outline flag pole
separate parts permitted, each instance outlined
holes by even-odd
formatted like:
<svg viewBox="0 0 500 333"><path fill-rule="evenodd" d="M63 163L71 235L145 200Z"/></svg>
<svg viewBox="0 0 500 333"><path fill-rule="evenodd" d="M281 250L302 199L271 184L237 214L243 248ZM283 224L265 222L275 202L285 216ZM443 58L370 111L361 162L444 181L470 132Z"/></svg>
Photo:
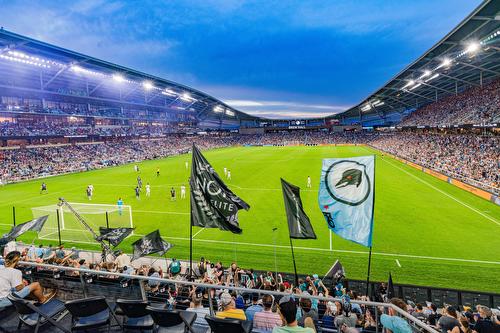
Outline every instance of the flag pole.
<svg viewBox="0 0 500 333"><path fill-rule="evenodd" d="M290 242L291 250L293 262L294 268L295 280L295 284L297 288L298 286L298 276L297 271L295 258L294 253L292 238L290 237L289 236Z"/></svg>
<svg viewBox="0 0 500 333"><path fill-rule="evenodd" d="M374 170L373 193L372 214L372 223L371 228L373 228L373 224L375 208L375 196L376 192L375 189L376 179L375 175L376 169L376 156L375 153L373 156ZM368 264L367 278L366 295L367 296L369 296L369 289L370 275L371 263L372 253L372 249L371 240L370 243ZM373 235L373 229L371 234Z"/></svg>

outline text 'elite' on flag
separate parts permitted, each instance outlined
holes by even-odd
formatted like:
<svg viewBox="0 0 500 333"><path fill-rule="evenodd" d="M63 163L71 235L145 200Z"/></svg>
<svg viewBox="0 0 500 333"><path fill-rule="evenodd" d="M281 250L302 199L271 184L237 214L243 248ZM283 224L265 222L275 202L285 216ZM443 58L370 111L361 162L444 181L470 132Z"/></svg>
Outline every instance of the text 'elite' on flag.
<svg viewBox="0 0 500 333"><path fill-rule="evenodd" d="M192 166L190 182L191 199L191 221L192 225L206 228L217 228L235 233L242 233L238 220L238 211L241 209L249 210L250 206L231 191L223 182L215 171L196 146L193 144L192 155Z"/></svg>

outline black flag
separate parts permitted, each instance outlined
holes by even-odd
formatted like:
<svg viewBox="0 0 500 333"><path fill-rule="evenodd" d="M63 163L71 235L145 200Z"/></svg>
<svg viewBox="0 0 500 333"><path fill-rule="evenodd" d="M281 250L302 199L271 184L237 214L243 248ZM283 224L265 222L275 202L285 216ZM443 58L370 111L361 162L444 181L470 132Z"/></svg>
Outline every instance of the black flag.
<svg viewBox="0 0 500 333"><path fill-rule="evenodd" d="M48 218L48 214L34 219L30 221L17 225L12 228L9 233L5 234L0 240L0 245L4 245L25 233L25 232L30 231L40 232Z"/></svg>
<svg viewBox="0 0 500 333"><path fill-rule="evenodd" d="M283 179L281 179L282 188L289 230L290 234L290 238L299 239L316 239L315 233L308 217L303 209L302 202L300 196L300 188L287 182Z"/></svg>
<svg viewBox="0 0 500 333"><path fill-rule="evenodd" d="M345 271L339 260L336 260L336 261L325 275L324 279L328 278L332 279L333 283L337 283L341 281L345 276Z"/></svg>
<svg viewBox="0 0 500 333"><path fill-rule="evenodd" d="M110 228L100 227L99 229L100 233L99 240L104 240L108 241L112 244L110 245L116 246L122 242L127 236L131 234L134 229L135 228Z"/></svg>
<svg viewBox="0 0 500 333"><path fill-rule="evenodd" d="M395 297L395 291L394 287L391 273L389 273L389 277L387 287L387 300L389 300L394 297Z"/></svg>
<svg viewBox="0 0 500 333"><path fill-rule="evenodd" d="M161 252L161 256L173 246L161 238L159 230L156 230L138 240L132 244L133 248L133 255L132 260L135 260L139 258L147 255L156 253Z"/></svg>
<svg viewBox="0 0 500 333"><path fill-rule="evenodd" d="M195 145L193 145L192 158L192 166L190 182L191 190L191 221L192 225L206 228L217 228L235 233L242 233L238 221L238 210L243 209L248 210L250 206L233 193L223 182L218 175Z"/></svg>

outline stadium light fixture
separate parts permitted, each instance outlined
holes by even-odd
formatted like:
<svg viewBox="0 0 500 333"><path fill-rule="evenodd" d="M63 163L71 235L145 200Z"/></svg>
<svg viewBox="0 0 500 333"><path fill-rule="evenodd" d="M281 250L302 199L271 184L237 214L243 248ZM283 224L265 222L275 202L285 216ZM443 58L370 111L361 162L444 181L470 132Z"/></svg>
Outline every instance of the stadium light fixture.
<svg viewBox="0 0 500 333"><path fill-rule="evenodd" d="M480 44L476 41L474 41L469 43L465 50L466 53L474 54L475 53L480 49Z"/></svg>
<svg viewBox="0 0 500 333"><path fill-rule="evenodd" d="M216 105L213 109L214 112L219 113L223 112L224 110L222 107L217 105L217 107Z"/></svg>
<svg viewBox="0 0 500 333"><path fill-rule="evenodd" d="M231 117L235 116L235 112L232 111L228 109L226 109L226 115L231 116Z"/></svg>
<svg viewBox="0 0 500 333"><path fill-rule="evenodd" d="M125 78L120 74L114 74L112 77L114 81L119 82L117 83L121 83L125 81Z"/></svg>
<svg viewBox="0 0 500 333"><path fill-rule="evenodd" d="M450 58L444 58L442 62L438 67L439 68L444 67L448 67L450 66L452 62Z"/></svg>
<svg viewBox="0 0 500 333"><path fill-rule="evenodd" d="M51 68L51 67L48 63L29 59L29 56L28 58L20 57L16 57L8 55L0 54L0 58L6 60L29 65L45 68ZM7 53L10 54L10 51Z"/></svg>
<svg viewBox="0 0 500 333"><path fill-rule="evenodd" d="M162 94L165 95L174 97L178 95L172 90L170 89L164 89L166 90L162 91Z"/></svg>
<svg viewBox="0 0 500 333"><path fill-rule="evenodd" d="M441 74L437 73L435 74L429 78L424 81L427 82L428 82L436 78Z"/></svg>
<svg viewBox="0 0 500 333"><path fill-rule="evenodd" d="M181 100L188 102L191 102L195 99L193 98L187 93L183 93L180 97Z"/></svg>
<svg viewBox="0 0 500 333"><path fill-rule="evenodd" d="M362 105L361 110L362 112L366 112L372 109L372 106L369 104L367 104L363 106Z"/></svg>
<svg viewBox="0 0 500 333"><path fill-rule="evenodd" d="M143 85L144 89L149 90L153 89L154 88L153 84L149 81L144 81L142 85Z"/></svg>
<svg viewBox="0 0 500 333"><path fill-rule="evenodd" d="M410 91L415 89L421 86L422 84L423 83L419 83L413 86L409 89Z"/></svg>
<svg viewBox="0 0 500 333"><path fill-rule="evenodd" d="M412 79L408 81L402 88L402 90L403 90L415 84L415 81Z"/></svg>
<svg viewBox="0 0 500 333"><path fill-rule="evenodd" d="M376 107L381 106L385 104L385 102L378 100L377 100L371 104Z"/></svg>

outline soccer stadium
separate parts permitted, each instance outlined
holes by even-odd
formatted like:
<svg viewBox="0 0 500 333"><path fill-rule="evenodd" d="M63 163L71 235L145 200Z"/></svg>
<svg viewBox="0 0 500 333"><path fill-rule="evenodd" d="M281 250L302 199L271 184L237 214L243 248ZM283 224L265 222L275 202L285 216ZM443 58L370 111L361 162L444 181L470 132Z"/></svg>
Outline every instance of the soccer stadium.
<svg viewBox="0 0 500 333"><path fill-rule="evenodd" d="M265 116L190 84L114 62L6 28L0 28L0 310L0 332L126 332L238 332L451 333L500 333L500 0L484 0L411 64L394 59L386 82L376 81L377 89L354 104L322 116L268 111ZM361 69L356 80L364 80Z"/></svg>

